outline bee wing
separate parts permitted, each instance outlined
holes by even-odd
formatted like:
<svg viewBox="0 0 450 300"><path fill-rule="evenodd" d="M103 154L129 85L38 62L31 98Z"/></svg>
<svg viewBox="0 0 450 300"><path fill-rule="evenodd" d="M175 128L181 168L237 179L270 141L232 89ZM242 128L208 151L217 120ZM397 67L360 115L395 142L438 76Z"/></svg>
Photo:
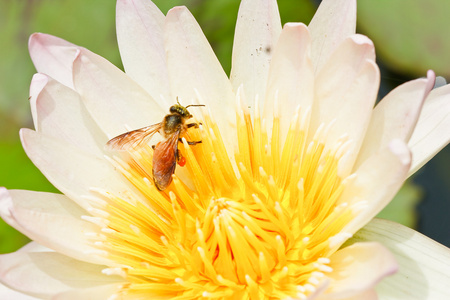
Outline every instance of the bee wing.
<svg viewBox="0 0 450 300"><path fill-rule="evenodd" d="M172 174L174 174L176 165L177 157L177 152L179 135L180 131L179 130L164 141L156 145L153 154L153 176L156 187L160 190L164 190L172 181Z"/></svg>
<svg viewBox="0 0 450 300"><path fill-rule="evenodd" d="M131 131L127 132L115 137L107 142L105 148L109 150L124 150L142 147L144 145L145 145L152 136L161 129L162 123L159 123Z"/></svg>

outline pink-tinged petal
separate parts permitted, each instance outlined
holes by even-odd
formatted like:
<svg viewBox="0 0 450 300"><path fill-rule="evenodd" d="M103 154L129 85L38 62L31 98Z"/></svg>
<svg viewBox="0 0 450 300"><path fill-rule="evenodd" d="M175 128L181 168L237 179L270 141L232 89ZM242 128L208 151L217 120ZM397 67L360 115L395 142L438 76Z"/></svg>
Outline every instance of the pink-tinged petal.
<svg viewBox="0 0 450 300"><path fill-rule="evenodd" d="M279 111L282 132L283 136L287 133L292 118L296 111L296 107L299 106L304 110L312 105L314 94L314 77L310 57L310 36L307 27L303 24L288 23L284 27L274 50L273 56L270 67L266 97L264 104L264 117L269 123L273 116L275 110ZM274 109L275 98L278 102L278 108Z"/></svg>
<svg viewBox="0 0 450 300"><path fill-rule="evenodd" d="M390 141L394 139L399 139L405 142L409 140L416 124L424 102L433 87L435 80L434 72L430 71L427 79L419 79L405 83L392 91L376 106L373 112L368 129L355 166L356 169L364 160L377 151L387 146Z"/></svg>
<svg viewBox="0 0 450 300"><path fill-rule="evenodd" d="M358 232L354 236L351 241L375 241L380 243L387 247L394 256L399 265L399 270L396 274L385 279L376 288L380 299L396 300L400 299L423 300L450 299L450 290L447 285L450 281L450 249L415 231L400 224L391 221L379 219L374 219Z"/></svg>
<svg viewBox="0 0 450 300"><path fill-rule="evenodd" d="M445 85L445 86L432 90L424 104L416 126L408 144L413 154L413 161L409 175L414 173L450 142L450 85Z"/></svg>
<svg viewBox="0 0 450 300"><path fill-rule="evenodd" d="M82 220L82 216L89 214L64 195L48 193L16 190L0 191L0 215L12 226L19 230L33 240L40 244L63 254L83 261L102 264L111 262L103 257L93 255L97 250L92 244L87 235L89 233L99 233L99 227L89 222Z"/></svg>
<svg viewBox="0 0 450 300"><path fill-rule="evenodd" d="M320 5L309 25L312 39L312 50L311 52L312 60L315 72L319 72L331 55L334 50L347 38L355 33L356 25L356 0L323 0Z"/></svg>
<svg viewBox="0 0 450 300"><path fill-rule="evenodd" d="M171 103L170 89L167 69L166 64L166 56L163 36L164 16L154 3L144 0L118 0L116 8L116 23L118 44L125 71L130 77L144 88L154 99L161 100L164 105L169 107ZM162 101L161 96L163 97L164 101Z"/></svg>
<svg viewBox="0 0 450 300"><path fill-rule="evenodd" d="M25 233L26 231L15 217L13 214L13 201L11 196L10 191L3 187L0 187L0 215L1 219L14 228L19 231ZM22 247L20 251L33 251L31 252L40 251L50 251L50 249L34 242L27 244L26 246Z"/></svg>
<svg viewBox="0 0 450 300"><path fill-rule="evenodd" d="M29 95L31 113L35 130L39 130L39 126L37 120L37 116L38 114L36 106L36 100L39 95L47 84L48 83L48 79L49 77L45 75L37 73L33 77L30 86L29 92L30 96Z"/></svg>
<svg viewBox="0 0 450 300"><path fill-rule="evenodd" d="M91 190L95 188L106 191L123 198L133 203L142 197L125 179L105 158L96 156L80 150L69 144L40 133L27 129L22 129L20 133L23 147L28 156L53 185L68 197L85 209L89 209L91 207L86 197L98 195Z"/></svg>
<svg viewBox="0 0 450 300"><path fill-rule="evenodd" d="M0 285L0 299L5 300L37 300L40 298L37 298L18 292L7 287L1 284Z"/></svg>
<svg viewBox="0 0 450 300"><path fill-rule="evenodd" d="M72 70L72 63L76 56L77 50L79 47L64 40L50 35L39 33L34 33L29 40L29 49L31 58L38 72L41 73L46 74L73 89Z"/></svg>
<svg viewBox="0 0 450 300"><path fill-rule="evenodd" d="M269 68L272 55L272 52L282 30L278 8L276 0L243 0L240 5L235 32L232 59L232 67L230 77L235 93L242 84L247 98L252 103L257 94L261 100L265 99L266 86L269 74Z"/></svg>
<svg viewBox="0 0 450 300"><path fill-rule="evenodd" d="M16 221L13 217L11 213L10 208L12 206L11 202L11 198L7 189L3 187L0 187L0 217L8 224L13 227L17 230L22 232L22 228L21 227Z"/></svg>
<svg viewBox="0 0 450 300"><path fill-rule="evenodd" d="M136 129L156 123L161 121L168 110L148 95L142 87L128 77L125 73L103 58L85 50L80 50L73 64L74 80L75 89L80 94L87 109L100 128L111 138L127 131L126 126L132 129Z"/></svg>
<svg viewBox="0 0 450 300"><path fill-rule="evenodd" d="M225 73L201 29L192 15L185 7L175 7L168 12L165 25L165 42L166 48L170 82L173 95L178 97L181 104L184 105L194 103L204 104L211 113L213 118L217 123L225 140L232 140L229 128L231 123L234 123L235 118L234 107L235 100L230 83ZM199 99L196 90L201 98ZM192 112L196 109L192 107Z"/></svg>
<svg viewBox="0 0 450 300"><path fill-rule="evenodd" d="M345 167L341 165L341 171L343 176L350 172L366 131L377 95L380 78L379 70L374 61L374 52L373 43L363 35L354 35L344 41L330 58L326 65L318 75L316 79L315 90L315 98L312 111L311 134L314 134L321 124L325 126L332 125L327 134L327 144L334 145L345 135L351 142L346 160Z"/></svg>
<svg viewBox="0 0 450 300"><path fill-rule="evenodd" d="M340 201L348 204L354 211L356 217L345 226L342 232L354 233L366 224L382 210L392 199L406 179L411 161L411 155L409 149L403 141L399 140L393 140L387 147L381 150L370 157L358 168L354 174L355 178L347 182Z"/></svg>
<svg viewBox="0 0 450 300"><path fill-rule="evenodd" d="M334 270L326 275L332 279L329 289L323 294L325 300L327 296L333 299L349 299L367 291L369 295L373 295L373 289L377 283L381 281L384 277L394 274L398 270L398 266L393 255L385 247L378 243L370 242L372 243L357 243L339 250L330 257L331 262L329 266Z"/></svg>
<svg viewBox="0 0 450 300"><path fill-rule="evenodd" d="M108 139L104 133L100 130L89 114L81 101L79 94L73 90L55 80L43 74L35 74L32 80L30 90L31 97L30 102L35 127L37 131L70 143L85 151L98 155L102 155L104 145Z"/></svg>
<svg viewBox="0 0 450 300"><path fill-rule="evenodd" d="M57 294L66 291L74 289L85 289L114 283L118 284L123 281L117 276L108 276L101 273L105 266L98 265L82 262L68 257L56 252L32 252L18 251L13 253L0 255L0 281L5 285L33 296L48 299Z"/></svg>

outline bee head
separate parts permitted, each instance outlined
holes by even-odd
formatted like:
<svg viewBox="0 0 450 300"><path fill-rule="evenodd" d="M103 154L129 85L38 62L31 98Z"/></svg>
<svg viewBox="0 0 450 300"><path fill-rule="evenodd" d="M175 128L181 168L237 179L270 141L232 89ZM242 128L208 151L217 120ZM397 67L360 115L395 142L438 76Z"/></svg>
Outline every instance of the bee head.
<svg viewBox="0 0 450 300"><path fill-rule="evenodd" d="M187 118L191 118L192 116L187 109L187 108L179 104L174 104L174 105L170 107L170 113L176 113L182 116L183 117Z"/></svg>

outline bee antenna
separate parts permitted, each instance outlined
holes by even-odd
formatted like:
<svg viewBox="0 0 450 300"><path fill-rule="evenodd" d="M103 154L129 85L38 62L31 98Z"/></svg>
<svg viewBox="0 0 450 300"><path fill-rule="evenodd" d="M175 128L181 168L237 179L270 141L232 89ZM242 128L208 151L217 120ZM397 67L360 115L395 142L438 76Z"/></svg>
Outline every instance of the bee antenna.
<svg viewBox="0 0 450 300"><path fill-rule="evenodd" d="M179 105L181 105L179 101L179 97L177 96L176 98L178 106Z"/></svg>
<svg viewBox="0 0 450 300"><path fill-rule="evenodd" d="M206 106L202 104L192 104L187 106L185 107L187 108L192 106L193 107Z"/></svg>

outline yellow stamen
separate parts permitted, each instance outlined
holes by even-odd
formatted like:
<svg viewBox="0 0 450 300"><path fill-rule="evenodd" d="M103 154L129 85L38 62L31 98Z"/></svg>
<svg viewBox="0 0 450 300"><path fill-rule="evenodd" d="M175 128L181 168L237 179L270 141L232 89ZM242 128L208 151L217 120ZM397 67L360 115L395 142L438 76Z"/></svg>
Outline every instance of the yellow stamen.
<svg viewBox="0 0 450 300"><path fill-rule="evenodd" d="M174 174L172 184L162 193L156 188L152 179L152 150L150 146L130 153L126 157L110 160L142 195L139 199L132 200L100 191L97 198L92 200L92 221L103 228L101 235L92 235L93 242L121 267L115 271L111 268L109 273L121 273L129 283L119 293L132 296L136 299L160 298L183 299L261 299L304 298L313 293L323 282L326 273L331 271L328 258L346 235L341 231L353 217L354 204L341 203L340 198L348 179L340 178L338 170L339 162L349 144L344 138L335 145L327 144L327 132L333 124L322 124L316 132L309 132L310 109L297 109L288 129L282 128L278 111L278 98L275 102L275 111L268 134L267 120L261 118L257 100L253 122L244 99L238 96L236 107L236 124L237 152L231 162L217 126L204 109L200 127L189 129L189 139L203 141L191 147L184 138L178 147L187 162L185 167L190 175L190 182Z"/></svg>

